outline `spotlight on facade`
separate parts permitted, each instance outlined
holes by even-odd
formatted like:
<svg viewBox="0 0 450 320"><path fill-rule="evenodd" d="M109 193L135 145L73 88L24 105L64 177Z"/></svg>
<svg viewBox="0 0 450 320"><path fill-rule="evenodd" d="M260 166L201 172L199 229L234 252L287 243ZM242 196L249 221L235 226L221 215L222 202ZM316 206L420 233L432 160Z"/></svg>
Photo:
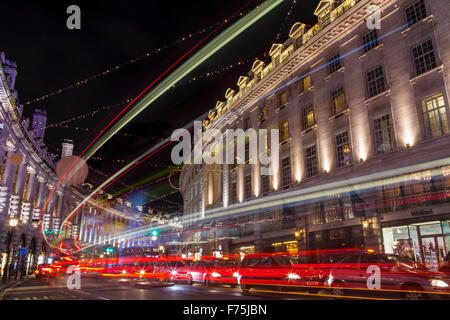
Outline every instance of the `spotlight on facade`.
<svg viewBox="0 0 450 320"><path fill-rule="evenodd" d="M367 230L369 227L370 220L368 219L363 219L362 222L362 226L364 230Z"/></svg>

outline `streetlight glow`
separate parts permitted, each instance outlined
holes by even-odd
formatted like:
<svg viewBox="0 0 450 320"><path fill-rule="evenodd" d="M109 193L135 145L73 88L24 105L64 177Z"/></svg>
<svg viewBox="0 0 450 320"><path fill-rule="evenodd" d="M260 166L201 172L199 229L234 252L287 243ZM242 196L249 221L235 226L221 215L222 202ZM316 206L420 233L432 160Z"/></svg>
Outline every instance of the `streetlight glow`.
<svg viewBox="0 0 450 320"><path fill-rule="evenodd" d="M12 227L14 227L18 225L18 220L14 218L13 218L9 220L9 225Z"/></svg>

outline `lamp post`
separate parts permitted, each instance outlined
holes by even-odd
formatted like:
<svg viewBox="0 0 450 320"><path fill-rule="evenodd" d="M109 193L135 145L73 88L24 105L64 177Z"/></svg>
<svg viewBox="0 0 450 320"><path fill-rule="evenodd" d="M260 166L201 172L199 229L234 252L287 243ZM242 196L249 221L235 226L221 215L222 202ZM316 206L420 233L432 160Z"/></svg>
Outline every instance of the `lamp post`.
<svg viewBox="0 0 450 320"><path fill-rule="evenodd" d="M8 233L7 255L6 260L5 267L2 278L2 282L5 283L7 282L8 276L10 276L9 271L9 265L8 265L10 257L11 250L10 248L13 237L14 228L18 225L18 220L14 218L13 218L9 220L9 223L10 229Z"/></svg>

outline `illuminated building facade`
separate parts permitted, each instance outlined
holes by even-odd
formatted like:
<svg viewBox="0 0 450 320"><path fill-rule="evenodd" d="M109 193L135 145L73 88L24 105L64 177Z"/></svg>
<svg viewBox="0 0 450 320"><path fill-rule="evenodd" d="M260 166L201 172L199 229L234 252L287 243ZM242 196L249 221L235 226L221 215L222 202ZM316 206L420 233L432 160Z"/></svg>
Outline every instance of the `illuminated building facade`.
<svg viewBox="0 0 450 320"><path fill-rule="evenodd" d="M219 101L204 122L203 146L210 144L212 128L225 133L226 129L279 129L279 161L271 175L260 175L260 164L224 165L202 165L201 170L185 166L181 180L186 216L194 212L206 231L187 233L187 243L193 243L180 250L211 252L220 245L224 252L251 252L353 247L371 247L388 252L400 252L421 261L440 260L450 249L450 206L448 202L450 141L448 122L450 79L449 7L446 0L350 0L338 1L326 0L320 2L314 13L319 23L308 29L300 22L293 24L286 42L271 45L269 62L256 59L249 74L238 79L237 88L226 90L225 101ZM381 10L381 29L368 29L369 5L378 5ZM203 183L195 198L190 196L199 184L194 172L201 172ZM358 178L371 176L373 185L360 185ZM217 229L218 224L238 226ZM270 153L271 146L268 141L264 152ZM213 220L207 217L221 214L221 218ZM391 172L385 178L382 172ZM342 187L333 188L333 183Z"/></svg>
<svg viewBox="0 0 450 320"><path fill-rule="evenodd" d="M21 260L27 274L36 264L45 263L52 253L45 244L39 233L39 215L45 202L59 180L54 172L55 166L54 157L48 153L44 141L45 128L47 116L45 110L35 109L32 122L22 117L23 107L18 104L17 92L14 87L17 74L17 67L16 63L6 59L4 53L0 53L0 164L0 235L1 273L4 273L6 266L13 264L16 271L19 267L18 263L19 259L18 252L19 247L27 247L27 254L22 256ZM41 221L43 230L50 241L59 230L62 220L73 207L75 202L82 199L81 194L72 188L61 184L56 190L42 214ZM73 227L69 226L66 230L65 238L77 238L77 222L75 218ZM18 223L15 227L10 227L10 221L16 219Z"/></svg>

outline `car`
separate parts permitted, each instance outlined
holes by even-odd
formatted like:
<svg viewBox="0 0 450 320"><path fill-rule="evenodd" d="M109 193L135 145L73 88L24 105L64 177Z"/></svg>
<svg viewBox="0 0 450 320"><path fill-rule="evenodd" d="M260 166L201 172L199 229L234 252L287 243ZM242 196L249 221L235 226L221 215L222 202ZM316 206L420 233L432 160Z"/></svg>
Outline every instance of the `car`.
<svg viewBox="0 0 450 320"><path fill-rule="evenodd" d="M211 284L218 285L230 285L235 288L238 285L236 276L238 268L238 261L233 259L226 258L224 259L211 259L206 279L207 279L207 285Z"/></svg>
<svg viewBox="0 0 450 320"><path fill-rule="evenodd" d="M53 269L48 265L39 265L34 272L35 278L41 280L47 280L52 279L55 277L55 273Z"/></svg>
<svg viewBox="0 0 450 320"><path fill-rule="evenodd" d="M192 285L195 283L200 283L204 285L207 285L211 271L212 264L210 260L194 260L196 261L191 261L189 265L189 275L188 284Z"/></svg>
<svg viewBox="0 0 450 320"><path fill-rule="evenodd" d="M247 291L253 288L269 288L276 291L297 290L317 291L316 287L320 285L317 274L309 269L305 263L302 263L296 255L284 254L249 254L244 256L234 276L237 278L238 285L243 291Z"/></svg>
<svg viewBox="0 0 450 320"><path fill-rule="evenodd" d="M336 297L342 297L354 291L364 295L386 296L411 300L426 299L430 298L437 299L446 299L450 298L450 279L445 273L430 271L420 264L411 259L393 254L378 253L371 251L360 251L362 252L351 253L337 261L321 267L321 272L328 272L323 275L326 280L324 284L331 292Z"/></svg>
<svg viewBox="0 0 450 320"><path fill-rule="evenodd" d="M154 276L162 282L171 281L177 283L189 283L190 279L189 269L188 262L181 260L175 260L169 259L171 260L164 260L158 261L154 263L153 272Z"/></svg>

